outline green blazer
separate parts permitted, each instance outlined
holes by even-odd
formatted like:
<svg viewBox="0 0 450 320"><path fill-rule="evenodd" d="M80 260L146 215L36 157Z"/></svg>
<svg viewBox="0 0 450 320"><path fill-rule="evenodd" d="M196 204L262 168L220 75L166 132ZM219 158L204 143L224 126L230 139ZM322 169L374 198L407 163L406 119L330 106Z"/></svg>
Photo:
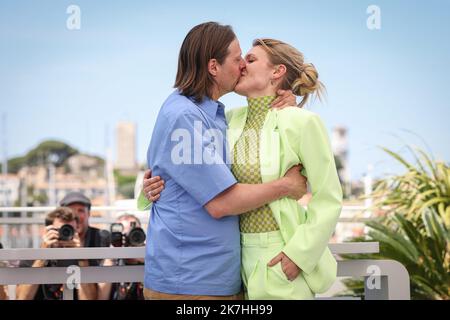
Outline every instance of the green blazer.
<svg viewBox="0 0 450 320"><path fill-rule="evenodd" d="M314 293L322 293L327 291L336 279L337 267L336 261L329 249L328 244L337 223L342 207L342 191L329 141L327 132L319 116L309 111L296 107L288 107L281 110L271 109L267 114L260 139L260 159L262 182L268 182L283 177L287 170L294 165L301 163L304 168L302 172L308 179L312 193L312 198L306 210L294 200L286 197L270 203L270 207L278 224L285 243L283 252L301 268L305 279ZM247 118L247 107L232 109L226 113L229 127L228 134L228 141L231 151L242 132ZM150 204L141 192L138 199L138 208L142 210L149 208Z"/></svg>
<svg viewBox="0 0 450 320"><path fill-rule="evenodd" d="M294 200L286 197L270 203L269 205L279 226L285 245L283 252L301 268L304 277L313 292L320 293L327 291L336 279L337 267L336 261L329 249L328 244L337 223L342 207L342 191L336 167L327 132L319 116L307 110L296 107L288 107L280 110L272 108L268 113L265 120L260 138L260 160L262 182L268 182L283 177L292 166L301 163L304 168L302 172L308 179L312 193L312 198L306 210ZM231 151L242 132L247 118L247 107L230 110L226 113L229 127L228 134L228 140Z"/></svg>

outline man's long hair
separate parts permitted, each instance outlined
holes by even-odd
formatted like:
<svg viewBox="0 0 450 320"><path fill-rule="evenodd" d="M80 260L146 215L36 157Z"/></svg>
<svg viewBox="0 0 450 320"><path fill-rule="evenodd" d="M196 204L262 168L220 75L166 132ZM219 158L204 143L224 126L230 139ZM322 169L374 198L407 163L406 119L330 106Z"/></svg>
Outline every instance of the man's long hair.
<svg viewBox="0 0 450 320"><path fill-rule="evenodd" d="M208 22L196 26L189 31L182 44L179 55L178 64L178 70L174 87L179 89L181 93L186 96L192 96L196 101L201 102L204 96L211 97L212 93L212 88L214 83L211 75L208 71L208 64L211 59L216 59L219 64L223 64L225 59L228 54L228 48L230 44L236 37L231 27L227 25L221 25L216 22Z"/></svg>

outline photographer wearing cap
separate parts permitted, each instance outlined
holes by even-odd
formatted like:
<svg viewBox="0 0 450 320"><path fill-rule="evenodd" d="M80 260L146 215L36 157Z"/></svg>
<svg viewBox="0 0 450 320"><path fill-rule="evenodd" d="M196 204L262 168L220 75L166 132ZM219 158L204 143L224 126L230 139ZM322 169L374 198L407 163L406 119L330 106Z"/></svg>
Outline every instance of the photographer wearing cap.
<svg viewBox="0 0 450 320"><path fill-rule="evenodd" d="M46 214L45 222L46 226L42 241L41 248L81 248L81 243L80 238L77 231L78 227L78 218L70 208L60 207ZM63 284L44 284L38 285L18 284L16 290L17 300L62 300ZM34 261L21 261L20 267L67 267L71 265L77 265L81 267L89 266L88 260L53 260L49 261L43 260L36 260ZM74 291L74 299L87 300L96 299L97 295L97 291L96 284L80 284L80 288Z"/></svg>
<svg viewBox="0 0 450 320"><path fill-rule="evenodd" d="M111 224L111 246L116 247L120 247L145 246L145 234L141 226L140 220L135 216L131 214L123 214L116 219L116 223ZM144 300L143 291L143 283L100 283L98 298L100 300ZM105 259L103 266L132 265L144 265L144 258L140 259Z"/></svg>
<svg viewBox="0 0 450 320"><path fill-rule="evenodd" d="M78 219L78 233L80 238L80 242L82 247L100 247L104 246L103 243L102 234L99 229L89 226L90 211L91 207L91 200L79 192L71 192L64 197L60 202L60 207L67 207L71 208ZM89 260L91 266L98 266L101 261Z"/></svg>

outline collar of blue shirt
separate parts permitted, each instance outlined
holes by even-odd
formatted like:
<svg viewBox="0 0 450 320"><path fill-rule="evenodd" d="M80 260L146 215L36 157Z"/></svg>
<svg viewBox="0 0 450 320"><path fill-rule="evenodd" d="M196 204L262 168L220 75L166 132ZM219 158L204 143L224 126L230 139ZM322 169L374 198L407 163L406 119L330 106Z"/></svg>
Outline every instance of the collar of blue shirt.
<svg viewBox="0 0 450 320"><path fill-rule="evenodd" d="M219 101L217 101L213 100L208 97L205 96L202 101L201 103L197 103L193 98L190 98L190 100L207 113L211 118L216 119L217 114L219 113L224 116L225 112L224 110L225 108L224 104Z"/></svg>

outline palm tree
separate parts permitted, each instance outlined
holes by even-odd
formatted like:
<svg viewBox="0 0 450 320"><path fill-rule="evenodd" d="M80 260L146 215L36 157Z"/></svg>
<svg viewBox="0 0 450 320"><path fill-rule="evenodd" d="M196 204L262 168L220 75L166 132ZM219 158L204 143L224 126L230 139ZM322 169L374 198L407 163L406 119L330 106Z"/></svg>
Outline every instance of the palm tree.
<svg viewBox="0 0 450 320"><path fill-rule="evenodd" d="M406 173L379 181L372 195L374 202L372 209L383 212L383 216L367 223L369 231L367 236L352 239L351 241L376 241L380 243L380 253L367 255L345 255L344 258L392 259L402 263L407 269L410 275L412 299L450 299L450 235L449 231L450 223L450 169L447 164L432 160L424 151L417 149L412 151L416 161L415 166L410 163L393 151L382 148L389 154L406 167ZM364 290L363 281L351 280L344 280L347 290L339 294L361 296Z"/></svg>

